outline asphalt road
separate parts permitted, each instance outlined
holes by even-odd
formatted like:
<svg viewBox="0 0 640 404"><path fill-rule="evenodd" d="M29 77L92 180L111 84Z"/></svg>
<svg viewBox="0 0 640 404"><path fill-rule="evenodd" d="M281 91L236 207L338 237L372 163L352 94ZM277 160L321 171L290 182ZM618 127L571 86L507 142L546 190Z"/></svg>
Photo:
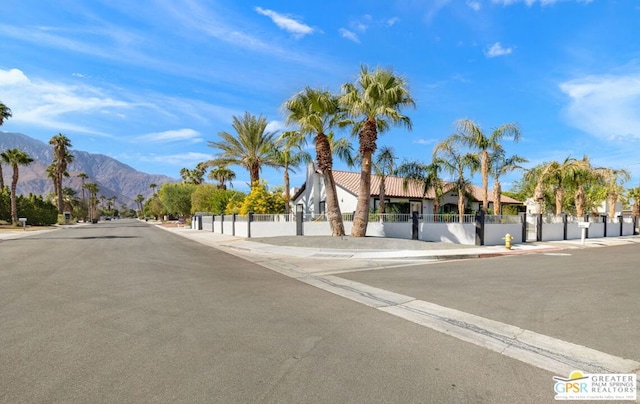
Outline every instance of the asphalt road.
<svg viewBox="0 0 640 404"><path fill-rule="evenodd" d="M565 250L560 252L447 262L425 265L341 274L341 277L406 295L447 307L516 326L628 359L640 360L640 299L640 251L637 245L615 247Z"/></svg>
<svg viewBox="0 0 640 404"><path fill-rule="evenodd" d="M249 403L253 402L296 403L554 403L551 373L288 278L256 264L136 221L118 221L96 225L70 228L0 243L0 402L5 403ZM388 276L391 289L409 288L427 300L474 309L483 298L455 288L469 275L485 281L486 273L477 270L451 278L452 263L397 269L386 269L340 275L373 284ZM415 280L393 281L393 271L407 271L405 276L431 280L413 285ZM490 285L498 289L507 280L493 280ZM483 308L492 311L490 302Z"/></svg>

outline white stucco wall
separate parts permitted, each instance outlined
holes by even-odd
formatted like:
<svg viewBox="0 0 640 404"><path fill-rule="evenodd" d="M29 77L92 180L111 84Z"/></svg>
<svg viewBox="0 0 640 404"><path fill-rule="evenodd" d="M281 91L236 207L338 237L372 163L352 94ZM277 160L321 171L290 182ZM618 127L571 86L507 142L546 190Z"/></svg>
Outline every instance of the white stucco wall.
<svg viewBox="0 0 640 404"><path fill-rule="evenodd" d="M511 224L485 224L484 244L487 246L494 245L504 245L505 243L504 237L509 234L513 237L512 244L517 244L522 243L522 224L513 223Z"/></svg>
<svg viewBox="0 0 640 404"><path fill-rule="evenodd" d="M419 225L419 239L426 241L445 242L469 245L475 245L475 224L461 223L421 223Z"/></svg>
<svg viewBox="0 0 640 404"><path fill-rule="evenodd" d="M564 236L564 223L550 223L548 224L543 224L542 229L542 241L548 241L563 240Z"/></svg>

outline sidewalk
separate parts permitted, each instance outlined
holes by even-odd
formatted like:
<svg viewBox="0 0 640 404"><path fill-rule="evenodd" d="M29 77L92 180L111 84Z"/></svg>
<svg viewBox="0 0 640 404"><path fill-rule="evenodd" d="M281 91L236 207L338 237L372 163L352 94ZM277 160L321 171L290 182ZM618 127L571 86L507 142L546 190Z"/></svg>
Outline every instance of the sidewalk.
<svg viewBox="0 0 640 404"><path fill-rule="evenodd" d="M533 242L513 245L511 251L502 246L475 246L461 245L443 242L429 242L413 240L375 237L355 238L348 236L341 237L323 236L284 236L248 239L187 228L171 228L163 227L164 229L213 247L229 248L238 251L265 255L274 254L303 258L342 259L426 259L438 260L493 257L508 255L550 252L568 249L602 247L619 245L640 244L640 236L600 238L587 239L583 246L580 240Z"/></svg>

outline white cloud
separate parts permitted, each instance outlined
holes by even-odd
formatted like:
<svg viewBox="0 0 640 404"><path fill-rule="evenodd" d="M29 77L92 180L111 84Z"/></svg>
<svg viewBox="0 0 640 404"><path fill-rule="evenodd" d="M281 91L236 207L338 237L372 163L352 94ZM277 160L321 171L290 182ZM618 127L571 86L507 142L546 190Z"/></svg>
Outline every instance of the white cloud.
<svg viewBox="0 0 640 404"><path fill-rule="evenodd" d="M513 49L511 48L503 48L500 42L497 42L492 45L485 51L485 55L490 58L493 57L502 56L507 55L512 53Z"/></svg>
<svg viewBox="0 0 640 404"><path fill-rule="evenodd" d="M479 1L475 0L467 0L466 4L472 9L475 11L479 11L481 8L481 4Z"/></svg>
<svg viewBox="0 0 640 404"><path fill-rule="evenodd" d="M156 155L142 156L138 157L138 160L149 162L153 162L183 167L193 167L200 162L206 161L212 159L212 154L199 153L193 152L188 152L184 153L167 155Z"/></svg>
<svg viewBox="0 0 640 404"><path fill-rule="evenodd" d="M640 74L618 75L589 76L568 81L560 84L560 89L571 99L564 111L566 118L570 124L592 135L606 139L635 138L640 138Z"/></svg>
<svg viewBox="0 0 640 404"><path fill-rule="evenodd" d="M3 98L3 103L11 108L13 113L12 122L23 123L59 130L76 130L99 135L105 135L80 124L72 124L65 119L65 115L74 115L76 121L82 121L78 116L82 114L109 114L115 110L121 111L129 109L133 106L125 101L116 99L105 93L101 89L84 85L71 85L60 83L55 83L39 79L31 80L19 69L0 70L0 92Z"/></svg>
<svg viewBox="0 0 640 404"><path fill-rule="evenodd" d="M412 143L416 144L425 145L431 145L436 143L436 139L417 139L412 142Z"/></svg>
<svg viewBox="0 0 640 404"><path fill-rule="evenodd" d="M286 127L283 122L276 120L275 120L268 122L268 123L265 129L265 132L275 132L282 131Z"/></svg>
<svg viewBox="0 0 640 404"><path fill-rule="evenodd" d="M314 32L313 28L294 19L290 17L276 12L271 10L261 8L256 6L255 11L262 15L269 17L278 27L294 35L294 37L299 38Z"/></svg>
<svg viewBox="0 0 640 404"><path fill-rule="evenodd" d="M388 27L390 27L394 25L400 21L400 18L396 17L391 17L393 18L390 18L385 21L385 25Z"/></svg>
<svg viewBox="0 0 640 404"><path fill-rule="evenodd" d="M357 34L344 28L340 28L339 31L340 35L344 38L349 40L355 43L360 43L360 40Z"/></svg>
<svg viewBox="0 0 640 404"><path fill-rule="evenodd" d="M134 143L158 143L179 142L198 143L203 141L198 131L192 129L184 128L182 129L165 131L143 135L138 137L133 140Z"/></svg>
<svg viewBox="0 0 640 404"><path fill-rule="evenodd" d="M493 0L493 3L500 4L504 6L508 6L514 4L523 3L530 7L536 3L540 3L541 6L545 6L552 5L558 2L563 1L574 1L578 3L583 3L587 4L592 2L594 0Z"/></svg>

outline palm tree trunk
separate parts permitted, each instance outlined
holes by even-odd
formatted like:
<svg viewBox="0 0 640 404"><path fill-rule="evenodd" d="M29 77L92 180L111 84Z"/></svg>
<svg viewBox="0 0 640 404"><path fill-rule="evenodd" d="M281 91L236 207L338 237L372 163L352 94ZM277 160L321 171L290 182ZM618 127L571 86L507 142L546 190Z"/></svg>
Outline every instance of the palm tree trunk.
<svg viewBox="0 0 640 404"><path fill-rule="evenodd" d="M385 211L385 205L386 189L385 178L383 175L381 178L379 190L380 203L379 204L379 213L384 215Z"/></svg>
<svg viewBox="0 0 640 404"><path fill-rule="evenodd" d="M542 206L544 199L544 187L542 181L538 181L535 188L533 197L536 202L538 210L537 213L541 214L542 212Z"/></svg>
<svg viewBox="0 0 640 404"><path fill-rule="evenodd" d="M251 187L260 180L260 166L255 164L250 167L250 175Z"/></svg>
<svg viewBox="0 0 640 404"><path fill-rule="evenodd" d="M465 204L464 190L460 189L458 193L458 204L459 222L462 223L464 222Z"/></svg>
<svg viewBox="0 0 640 404"><path fill-rule="evenodd" d="M323 173L323 177L327 201L326 202L327 216L332 232L332 236L344 236L345 234L344 226L338 201L335 182L333 177L332 170L328 169Z"/></svg>
<svg viewBox="0 0 640 404"><path fill-rule="evenodd" d="M558 216L562 214L562 208L564 197L564 190L560 185L556 190L555 200L556 208L555 212L556 216Z"/></svg>
<svg viewBox="0 0 640 404"><path fill-rule="evenodd" d="M496 179L494 183L493 196L494 209L494 214L496 215L500 215L502 214L501 209L501 186L500 181Z"/></svg>
<svg viewBox="0 0 640 404"><path fill-rule="evenodd" d="M612 193L608 196L607 201L609 205L609 216L613 221L613 219L615 215L615 206L617 202L618 198L618 196L616 193Z"/></svg>
<svg viewBox="0 0 640 404"><path fill-rule="evenodd" d="M290 181L288 169L288 166L284 166L284 176L285 196L284 194L285 202L285 214L289 214L291 209L290 208Z"/></svg>
<svg viewBox="0 0 640 404"><path fill-rule="evenodd" d="M584 196L584 192L582 184L579 184L577 188L576 193L574 199L576 210L576 215L581 218L584 214L584 202L585 197Z"/></svg>
<svg viewBox="0 0 640 404"><path fill-rule="evenodd" d="M344 226L338 200L335 182L332 171L332 156L331 147L327 136L323 133L318 133L315 139L316 153L318 168L323 175L323 179L325 187L326 199L326 212L327 216L333 236L345 236Z"/></svg>
<svg viewBox="0 0 640 404"><path fill-rule="evenodd" d="M13 226L18 226L17 200L16 193L19 174L18 169L18 165L14 163L13 168L13 172L10 192L11 214Z"/></svg>
<svg viewBox="0 0 640 404"><path fill-rule="evenodd" d="M483 202L482 209L486 214L488 210L488 180L489 162L489 158L487 150L483 150L481 154L481 171L483 194Z"/></svg>
<svg viewBox="0 0 640 404"><path fill-rule="evenodd" d="M4 188L4 181L3 177L2 166L0 162L0 190Z"/></svg>
<svg viewBox="0 0 640 404"><path fill-rule="evenodd" d="M357 203L356 208L351 235L354 237L365 237L367 230L370 204L371 184L372 156L376 149L377 131L376 123L374 119L367 119L360 134L360 146L359 150L362 158L361 169L361 179L359 187Z"/></svg>

